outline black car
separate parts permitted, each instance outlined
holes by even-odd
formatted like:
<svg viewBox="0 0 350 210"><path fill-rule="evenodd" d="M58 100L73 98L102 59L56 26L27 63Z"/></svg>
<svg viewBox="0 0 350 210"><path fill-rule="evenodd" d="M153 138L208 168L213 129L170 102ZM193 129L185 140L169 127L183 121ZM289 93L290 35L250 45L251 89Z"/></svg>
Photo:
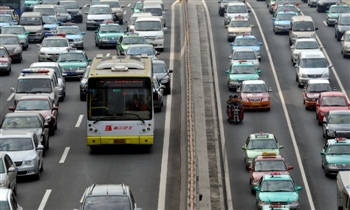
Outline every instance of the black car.
<svg viewBox="0 0 350 210"><path fill-rule="evenodd" d="M341 137L350 138L350 110L331 110L324 116L323 123L323 135L326 139L335 138Z"/></svg>
<svg viewBox="0 0 350 210"><path fill-rule="evenodd" d="M338 1L339 0L319 0L317 3L316 8L317 12L326 12L328 9L329 11L329 9L331 5L335 5Z"/></svg>
<svg viewBox="0 0 350 210"><path fill-rule="evenodd" d="M72 0L64 0L59 2L59 5L63 6L71 16L72 23L73 22L78 23L82 23L83 21L83 16L81 11L82 7L79 6L77 2L78 1Z"/></svg>
<svg viewBox="0 0 350 210"><path fill-rule="evenodd" d="M339 14L338 18L335 24L335 36L338 41L340 41L341 38L345 32L345 31L350 30L350 13L343 13Z"/></svg>

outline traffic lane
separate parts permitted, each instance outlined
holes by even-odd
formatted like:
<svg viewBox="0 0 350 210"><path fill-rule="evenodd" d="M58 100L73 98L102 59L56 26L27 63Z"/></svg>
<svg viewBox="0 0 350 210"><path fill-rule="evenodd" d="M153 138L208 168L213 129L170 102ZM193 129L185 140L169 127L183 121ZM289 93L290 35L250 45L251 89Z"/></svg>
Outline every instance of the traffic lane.
<svg viewBox="0 0 350 210"><path fill-rule="evenodd" d="M262 71L261 77L266 83L268 87L272 87L273 91L270 93L271 99L271 111L246 111L242 125L234 125L226 123L226 111L223 111L223 117L225 129L226 146L227 150L229 165L231 187L233 203L235 209L256 209L255 196L250 193L249 179L249 175L244 166L244 154L241 148L250 133L263 132L270 132L275 134L280 144L284 145L285 149L280 150L287 162L295 167L291 172L294 179L297 184L303 186L303 184L293 148L290 136L286 134L289 133L282 110L281 103L269 63L265 46L262 46L262 59L260 63ZM230 51L229 44L226 39L226 31L223 25L223 18L218 16L215 5L208 3L208 8L212 8L210 11L212 24L214 33L214 39L217 55L218 71L220 95L222 101L227 99L229 94L235 93L228 91L224 70L229 66L229 60L226 58ZM262 42L261 34L259 33L256 21L251 13L250 17L251 23L256 26L253 29L253 34ZM308 203L305 191L300 191L301 207L307 209ZM265 18L271 19L272 17L266 10L266 4L261 4L263 3L258 1L259 5L253 5L259 10L266 12ZM221 109L226 110L225 102L223 103Z"/></svg>
<svg viewBox="0 0 350 210"><path fill-rule="evenodd" d="M335 69L348 96L350 96L350 86L349 82L350 74L350 58L343 58L343 55L341 53L341 43L336 40L335 35L335 27L328 27L325 23L326 17L326 13L318 13L315 8L310 8L306 5L302 5L302 10L304 14L312 17L316 25L319 29L317 32L317 34L327 52L328 55ZM335 82L333 79L332 81L333 85Z"/></svg>
<svg viewBox="0 0 350 210"><path fill-rule="evenodd" d="M290 59L289 39L288 35L274 35L272 29L272 21L263 18L265 13L257 11L258 15L261 20L263 30L269 44L271 51L278 76L287 106L288 112L301 156L307 179L312 195L316 209L332 209L335 204L334 200L327 202L323 202L332 195L330 191L324 192L315 189L323 189L332 188L333 184L329 180L325 181L320 165L321 160L319 153L325 141L322 137L322 130L315 118L315 111L309 110L311 111L306 110L302 102L301 93L302 89L297 87L297 83L295 80L295 69L292 65ZM312 178L313 182L310 181Z"/></svg>

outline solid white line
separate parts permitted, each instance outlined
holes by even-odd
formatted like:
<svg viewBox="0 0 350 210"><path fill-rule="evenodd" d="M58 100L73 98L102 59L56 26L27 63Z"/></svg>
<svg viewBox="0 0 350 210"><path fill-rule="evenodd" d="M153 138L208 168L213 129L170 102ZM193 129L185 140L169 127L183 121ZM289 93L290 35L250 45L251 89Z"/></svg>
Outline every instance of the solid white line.
<svg viewBox="0 0 350 210"><path fill-rule="evenodd" d="M51 189L47 189L41 202L39 206L38 210L44 210L44 208L49 197L52 190Z"/></svg>
<svg viewBox="0 0 350 210"><path fill-rule="evenodd" d="M217 103L217 107L219 128L221 144L221 150L223 153L224 168L223 166L224 174L225 186L226 192L225 190L226 195L227 205L228 210L233 210L233 202L232 198L233 196L231 191L230 178L228 163L225 135L224 131L224 127L223 123L224 121L222 117L223 116L221 107L222 107L221 103L221 99L219 85L219 81L217 72L218 72L217 68L215 48L215 43L213 39L212 28L208 8L206 2L207 1L202 0L202 2L205 8L207 16L208 22L209 36L210 42L212 45L211 49L212 61L212 66L214 74L215 88L216 94L218 98Z"/></svg>
<svg viewBox="0 0 350 210"><path fill-rule="evenodd" d="M129 7L131 6L131 3L130 3L126 6Z"/></svg>
<svg viewBox="0 0 350 210"><path fill-rule="evenodd" d="M13 93L7 98L7 101L13 100L11 99L14 97L15 93Z"/></svg>
<svg viewBox="0 0 350 210"><path fill-rule="evenodd" d="M66 158L67 158L68 153L70 149L70 147L66 147L60 160L59 163L64 163Z"/></svg>
<svg viewBox="0 0 350 210"><path fill-rule="evenodd" d="M295 137L293 129L288 112L284 98L280 85L276 71L273 61L265 36L263 32L259 21L254 10L248 2L246 4L251 8L251 12L252 12L257 22L258 27L262 37L267 53L268 58L271 66L271 68L278 91L281 102L286 119L288 127L292 141L298 164L300 169L303 182L310 206L312 210L316 209L315 208L311 193L306 176L303 164L301 158L297 143Z"/></svg>
<svg viewBox="0 0 350 210"><path fill-rule="evenodd" d="M85 115L80 115L76 124L75 127L80 127L80 125L84 116Z"/></svg>
<svg viewBox="0 0 350 210"><path fill-rule="evenodd" d="M171 106L172 102L172 94L168 94L167 96L166 111L165 120L164 133L163 146L162 157L160 177L159 191L158 196L159 194L158 201L158 205L157 209L160 210L164 210L165 208L167 178L168 166L168 160L170 133ZM175 34L175 13L174 8L178 1L177 1L172 4L171 8L172 12L171 31L170 56L169 54L169 69L173 69L174 71L174 56ZM173 79L171 79L171 87L173 87Z"/></svg>

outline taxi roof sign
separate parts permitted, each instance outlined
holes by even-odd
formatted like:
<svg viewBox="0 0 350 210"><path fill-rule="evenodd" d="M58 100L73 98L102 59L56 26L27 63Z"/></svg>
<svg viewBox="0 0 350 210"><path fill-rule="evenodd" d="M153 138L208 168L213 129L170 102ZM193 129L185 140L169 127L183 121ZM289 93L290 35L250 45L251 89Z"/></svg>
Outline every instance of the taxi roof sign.
<svg viewBox="0 0 350 210"><path fill-rule="evenodd" d="M335 138L335 139L337 142L342 141L346 141L346 138L342 137L343 138Z"/></svg>
<svg viewBox="0 0 350 210"><path fill-rule="evenodd" d="M279 172L271 172L270 174L272 178L274 175L281 175L281 173Z"/></svg>
<svg viewBox="0 0 350 210"><path fill-rule="evenodd" d="M263 151L262 156L267 157L275 157L278 155L274 152L264 152Z"/></svg>
<svg viewBox="0 0 350 210"><path fill-rule="evenodd" d="M269 133L259 132L261 133L256 133L255 136L258 137L268 137Z"/></svg>

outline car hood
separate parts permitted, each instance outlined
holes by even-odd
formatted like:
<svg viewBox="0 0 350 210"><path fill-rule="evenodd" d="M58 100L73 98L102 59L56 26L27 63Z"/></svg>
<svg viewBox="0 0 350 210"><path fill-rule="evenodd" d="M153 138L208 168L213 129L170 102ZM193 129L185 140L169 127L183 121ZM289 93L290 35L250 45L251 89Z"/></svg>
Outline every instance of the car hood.
<svg viewBox="0 0 350 210"><path fill-rule="evenodd" d="M1 59L0 57L0 62L9 62L10 59L7 57L2 57Z"/></svg>
<svg viewBox="0 0 350 210"><path fill-rule="evenodd" d="M229 77L230 80L237 80L241 81L246 80L255 80L259 79L259 75L257 74L230 74Z"/></svg>
<svg viewBox="0 0 350 210"><path fill-rule="evenodd" d="M87 62L61 62L58 64L62 67L60 68L74 68L81 67L85 67L87 66Z"/></svg>
<svg viewBox="0 0 350 210"><path fill-rule="evenodd" d="M290 173L287 171L266 171L262 172L253 172L252 175L255 181L256 180L260 180L260 178L264 175L269 175L273 172L277 172L281 174L282 175L287 175Z"/></svg>
<svg viewBox="0 0 350 210"><path fill-rule="evenodd" d="M246 150L247 157L249 158L253 158L257 156L262 155L262 153L266 152L269 153L276 153L274 154L279 155L280 153L278 149L255 149L253 150Z"/></svg>
<svg viewBox="0 0 350 210"><path fill-rule="evenodd" d="M26 112L40 113L44 118L48 116L51 116L51 110L47 110L33 111L23 110L25 111L17 111L17 110L14 112L19 113L23 112L28 113Z"/></svg>
<svg viewBox="0 0 350 210"><path fill-rule="evenodd" d="M241 97L243 98L247 97L248 98L258 98L269 97L269 94L267 92L264 92L260 93L241 93Z"/></svg>
<svg viewBox="0 0 350 210"><path fill-rule="evenodd" d="M307 74L321 74L325 73L329 71L329 68L327 67L323 68L302 68L302 73Z"/></svg>
<svg viewBox="0 0 350 210"><path fill-rule="evenodd" d="M279 202L294 201L299 199L299 197L298 192L260 192L259 194L260 200L271 202Z"/></svg>
<svg viewBox="0 0 350 210"><path fill-rule="evenodd" d="M350 164L350 156L349 154L343 155L326 155L326 159L327 163L332 164Z"/></svg>
<svg viewBox="0 0 350 210"><path fill-rule="evenodd" d="M10 26L11 24L7 22L0 22L0 26Z"/></svg>
<svg viewBox="0 0 350 210"><path fill-rule="evenodd" d="M101 14L99 15L88 15L87 18L89 20L104 20L111 19L111 14Z"/></svg>
<svg viewBox="0 0 350 210"><path fill-rule="evenodd" d="M340 13L330 13L332 14L327 14L328 17L335 19L337 19Z"/></svg>
<svg viewBox="0 0 350 210"><path fill-rule="evenodd" d="M6 47L10 54L11 53L12 53L15 48L19 46L17 45L2 45Z"/></svg>
<svg viewBox="0 0 350 210"><path fill-rule="evenodd" d="M80 34L66 34L66 38L69 39L73 39L74 40L78 38L82 38L84 37Z"/></svg>
<svg viewBox="0 0 350 210"><path fill-rule="evenodd" d="M247 33L251 33L252 29L251 27L229 27L228 30L228 32L234 32Z"/></svg>
<svg viewBox="0 0 350 210"><path fill-rule="evenodd" d="M25 160L31 160L35 158L36 158L37 154L36 154L35 150L29 150L27 151L7 151L5 152L9 155L13 162L21 162Z"/></svg>
<svg viewBox="0 0 350 210"><path fill-rule="evenodd" d="M311 32L305 31L293 31L293 32L297 37L298 38L309 38L314 36L315 35L315 31L309 31Z"/></svg>
<svg viewBox="0 0 350 210"><path fill-rule="evenodd" d="M62 52L68 50L66 49L70 47L41 47L40 52L43 53L47 53L58 54Z"/></svg>
<svg viewBox="0 0 350 210"><path fill-rule="evenodd" d="M246 60L248 62L253 62L255 66L259 68L259 60L257 59L252 60L248 59L243 59ZM233 62L238 62L238 60L231 60L231 64Z"/></svg>
<svg viewBox="0 0 350 210"><path fill-rule="evenodd" d="M25 30L28 32L34 32L41 31L43 28L43 26L41 25L30 26L24 25Z"/></svg>

